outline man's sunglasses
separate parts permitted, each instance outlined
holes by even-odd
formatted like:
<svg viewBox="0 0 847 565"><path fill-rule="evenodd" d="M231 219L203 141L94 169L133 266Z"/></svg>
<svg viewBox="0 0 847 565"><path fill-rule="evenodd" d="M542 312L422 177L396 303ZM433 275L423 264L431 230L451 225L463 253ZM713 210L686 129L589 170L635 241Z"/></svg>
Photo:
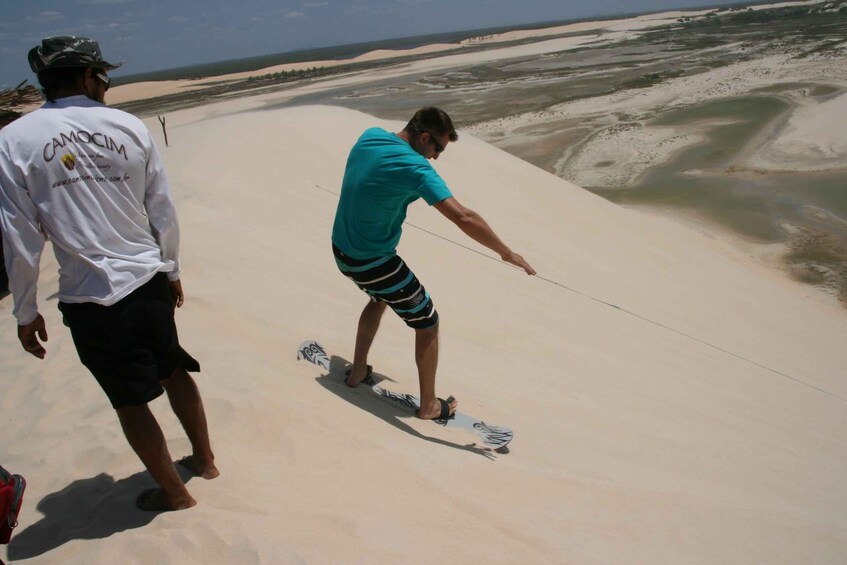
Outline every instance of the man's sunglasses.
<svg viewBox="0 0 847 565"><path fill-rule="evenodd" d="M435 147L435 154L439 154L443 152L445 148L438 142L434 134L427 130L418 130L422 133L428 133L430 136L430 138L433 143Z"/></svg>
<svg viewBox="0 0 847 565"><path fill-rule="evenodd" d="M110 86L111 82L111 77L109 77L105 75L100 73L96 73L96 77L102 81L105 85L105 90L108 90Z"/></svg>
<svg viewBox="0 0 847 565"><path fill-rule="evenodd" d="M445 147L440 144L437 140L432 132L428 130L419 129L412 124L411 128L420 133L428 133L435 147L435 153L438 154L442 153L444 151Z"/></svg>

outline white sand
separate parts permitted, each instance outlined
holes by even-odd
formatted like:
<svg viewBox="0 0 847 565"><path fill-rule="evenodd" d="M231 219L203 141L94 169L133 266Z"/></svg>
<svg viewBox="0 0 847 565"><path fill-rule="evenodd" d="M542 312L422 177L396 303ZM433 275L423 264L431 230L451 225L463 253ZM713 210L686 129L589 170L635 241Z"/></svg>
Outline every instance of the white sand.
<svg viewBox="0 0 847 565"><path fill-rule="evenodd" d="M282 72L287 72L315 68L326 68L349 65L355 63L430 54L454 49L459 46L448 44L433 44L405 50L376 50L348 60L325 60L283 64L256 70L203 78L160 81L146 81L117 86L110 90L109 99L110 103L114 104L203 89L224 82L233 81Z"/></svg>
<svg viewBox="0 0 847 565"><path fill-rule="evenodd" d="M793 113L779 135L775 137L750 160L749 167L766 170L823 170L847 167L847 94L842 94L830 100L810 102L806 101Z"/></svg>
<svg viewBox="0 0 847 565"><path fill-rule="evenodd" d="M476 124L470 129L474 134L502 145L526 143L528 131L533 131L533 142L539 142L535 130L557 120L577 120L605 127L599 133L577 146L565 147L556 167L557 174L582 186L601 187L620 187L635 181L647 170L668 160L673 154L702 141L702 134L715 124L705 121L680 128L650 125L648 121L659 112L750 93L763 88L797 83L799 87L781 93L795 105L784 125L764 131L762 144L735 170L772 171L821 171L847 168L847 141L843 133L847 128L847 95L828 100L810 97L806 83L826 84L838 88L847 88L847 68L844 64L844 48L840 57L813 56L800 59L777 43L754 59L724 66L691 76L668 79L648 89L620 90L608 95L576 100L537 111ZM702 16L708 12L670 12L611 22L596 29L603 32L589 41L618 41L653 25L671 23L681 16ZM526 55L541 53L551 41L533 43L533 52L527 48ZM566 38L572 48L588 42L586 37ZM813 4L818 2L780 3L784 6ZM591 24L577 24L587 29L594 29ZM774 5L759 5L752 9L763 9ZM559 43L555 50L569 48ZM606 164L614 160L613 168Z"/></svg>
<svg viewBox="0 0 847 565"><path fill-rule="evenodd" d="M475 125L470 131L486 140L507 139L519 144L532 126L562 119L597 120L606 121L617 113L627 116L625 125L612 118L604 131L579 145L565 147L556 167L556 174L585 187L622 187L637 180L645 171L668 160L672 155L703 140L704 133L715 124L706 121L681 128L647 125L647 121L658 112L728 97L743 95L760 88L789 83L818 82L847 88L847 70L842 59L820 58L797 59L776 47L773 53L692 76L667 80L653 88L618 91L612 94L569 102L534 112ZM715 10L653 13L628 19L583 22L550 28L516 31L474 38L458 44L436 44L408 50L379 50L345 61L318 61L281 65L265 69L205 79L135 83L110 90L110 102L117 103L203 88L212 84L278 72L325 66L343 66L357 62L400 58L397 63L363 73L345 73L281 91L238 100L240 109L283 102L306 93L367 83L377 79L439 71L493 61L555 53L588 45L607 44L633 38L635 34L659 25L673 24L681 17L701 17ZM770 170L818 171L847 167L844 130L847 125L847 96L824 102L807 97L807 92L801 87L795 92L782 93L798 104L785 126L766 130L767 140L735 170L765 171ZM518 45L496 47L507 42L536 37L539 41ZM484 51L466 52L463 47L489 43L492 47ZM444 53L440 56L416 61L410 55ZM782 3L777 6L817 5L820 1ZM756 11L777 5L765 4L750 7ZM586 35L555 37L564 34L593 32Z"/></svg>
<svg viewBox="0 0 847 565"><path fill-rule="evenodd" d="M182 341L204 364L200 382L223 475L215 481L190 480L189 487L200 503L189 511L152 517L132 510L132 499L147 482L102 394L78 361L55 307L56 278L52 259L45 259L40 297L50 333L47 360L40 362L18 350L8 299L0 303L4 377L0 382L0 411L5 417L3 465L29 478L27 501L10 557L38 556L33 562L100 563L122 553L141 563L250 562L545 562L832 563L847 552L845 418L847 354L839 344L847 328L847 314L810 291L723 249L715 241L647 216L624 210L466 135L435 164L463 202L476 209L550 281L535 278L409 226L400 250L422 277L443 316L439 392L458 396L465 411L516 429L511 454L486 457L468 446L475 438L411 419L389 405L320 378L320 371L295 360L295 347L303 339L316 338L348 362L362 295L334 269L328 238L346 151L363 128L384 122L345 109L312 107L225 115L173 128L165 154L184 229L183 257L188 304L178 313ZM397 391L416 391L411 332L387 315L370 360ZM434 211L417 203L408 221L445 238L477 248ZM154 403L176 458L189 447L162 398Z"/></svg>
<svg viewBox="0 0 847 565"><path fill-rule="evenodd" d="M756 89L790 83L820 83L847 89L847 72L842 59L796 60L791 53L775 53L752 60L733 64L696 75L670 79L648 89L622 90L612 94L564 103L547 109L475 125L471 131L485 139L506 138L520 143L531 126L567 119L592 121L605 128L597 135L577 146L565 149L557 167L558 174L583 186L616 187L637 180L643 172L666 161L675 153L702 141L701 133L714 126L714 121L703 121L678 128L650 125L649 120L661 111L747 94ZM829 100L812 99L804 86L781 94L798 105L790 114L787 124L777 129L769 128L764 133L768 138L747 161L745 166L755 170L783 170L806 171L847 168L847 147L843 133L847 127L847 97L842 96ZM615 161L615 167L596 166L610 160ZM619 123L616 114L626 115L626 123Z"/></svg>
<svg viewBox="0 0 847 565"><path fill-rule="evenodd" d="M503 49L473 57L470 61L482 61L556 51L576 47L589 42L596 42L601 35L604 41L614 41L629 37L628 32L635 32L653 27L672 23L682 16L701 16L713 10L667 12L645 15L631 18L582 22L547 28L514 31L477 37L455 44L432 44L404 50L376 50L348 60L330 60L283 64L257 70L191 80L161 81L147 81L113 87L109 95L110 103L114 104L195 90L201 90L213 84L223 81L237 80L285 71L293 71L315 67L327 67L344 66L355 63L454 51L461 52L464 47L546 37L571 33L583 33L596 30L597 34L568 38L561 41L533 43L510 49ZM782 6L819 3L825 0L814 0L803 2L791 2L778 4ZM764 4L751 7L755 10L773 7L775 4Z"/></svg>
<svg viewBox="0 0 847 565"><path fill-rule="evenodd" d="M469 448L475 437L417 421L361 390L349 391L294 356L302 340L315 338L349 362L363 296L336 271L329 248L329 234L347 151L364 127L402 127L345 109L320 107L248 111L269 98L239 100L168 114L169 149L155 117L146 121L162 147L183 225L183 279L188 301L178 313L181 341L204 366L199 378L222 476L214 481L190 480L188 487L200 503L190 511L152 516L133 509L132 499L151 482L120 432L115 415L93 379L80 364L55 306L55 260L45 254L39 297L50 335L44 362L25 354L17 343L9 298L0 301L0 347L3 357L0 406L4 429L0 463L30 481L14 545L0 549L0 558L36 563L154 563L705 563L838 563L847 553L847 451L846 312L814 291L765 268L723 242L650 215L625 210L463 133L435 165L462 202L476 210L540 271L537 279L457 245L480 249L438 213L420 203L413 205L408 222L442 237L407 226L400 251L422 278L442 315L439 393L459 397L462 410L516 431L509 455ZM388 313L369 360L395 391L416 392L412 333ZM175 458L187 453L188 443L162 398L153 403Z"/></svg>

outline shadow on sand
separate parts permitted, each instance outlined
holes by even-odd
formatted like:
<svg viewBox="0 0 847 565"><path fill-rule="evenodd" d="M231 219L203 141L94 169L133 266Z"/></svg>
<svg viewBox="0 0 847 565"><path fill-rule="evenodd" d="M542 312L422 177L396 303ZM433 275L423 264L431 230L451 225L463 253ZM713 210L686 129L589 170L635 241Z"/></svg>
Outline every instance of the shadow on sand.
<svg viewBox="0 0 847 565"><path fill-rule="evenodd" d="M492 460L497 458L496 453L486 448L481 448L473 444L464 445L426 436L402 421L408 418L417 418L410 412L405 410L401 407L393 405L372 393L367 385L362 385L356 388L350 388L343 383L345 372L352 364L342 357L332 355L330 361L330 371L315 380L327 390L342 399L382 420L388 424L411 435L433 443L478 454ZM397 382L387 377L374 372L373 377L377 383L387 380L391 382Z"/></svg>
<svg viewBox="0 0 847 565"><path fill-rule="evenodd" d="M42 519L14 535L8 547L8 557L10 561L28 559L42 555L71 541L81 539L101 539L126 530L143 527L151 522L159 513L137 510L134 501L143 490L157 486L147 471L141 471L129 477L116 481L109 475L102 473L91 478L77 480L58 492L48 494L37 505L36 510L44 515ZM194 475L191 471L177 467L179 473L184 482L188 482Z"/></svg>

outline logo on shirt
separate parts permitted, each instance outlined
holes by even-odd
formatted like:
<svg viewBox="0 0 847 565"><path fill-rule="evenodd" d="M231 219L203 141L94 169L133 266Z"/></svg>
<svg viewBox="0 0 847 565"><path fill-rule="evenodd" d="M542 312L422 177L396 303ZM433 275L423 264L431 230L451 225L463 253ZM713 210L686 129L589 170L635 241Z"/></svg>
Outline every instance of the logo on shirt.
<svg viewBox="0 0 847 565"><path fill-rule="evenodd" d="M61 159L62 164L69 170L74 170L76 167L76 161L75 157L71 154L65 154Z"/></svg>
<svg viewBox="0 0 847 565"><path fill-rule="evenodd" d="M46 162L51 162L56 156L60 149L64 149L68 144L75 145L83 144L86 145L91 144L119 155L123 156L125 160L128 160L126 147L107 135L102 133L94 133L83 130L65 132L56 137L52 138L43 148L43 156Z"/></svg>

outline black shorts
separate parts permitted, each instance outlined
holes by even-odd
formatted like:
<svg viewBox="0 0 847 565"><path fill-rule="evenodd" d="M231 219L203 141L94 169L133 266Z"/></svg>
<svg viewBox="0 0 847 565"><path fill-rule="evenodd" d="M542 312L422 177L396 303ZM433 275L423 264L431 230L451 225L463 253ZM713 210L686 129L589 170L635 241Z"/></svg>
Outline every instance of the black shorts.
<svg viewBox="0 0 847 565"><path fill-rule="evenodd" d="M333 244L333 251L339 270L375 301L384 302L412 329L426 329L434 327L439 323L439 317L429 294L414 274L398 255L394 255L364 259L354 259L347 256Z"/></svg>
<svg viewBox="0 0 847 565"><path fill-rule="evenodd" d="M114 408L143 405L161 395L164 390L159 381L169 378L178 367L195 373L200 370L199 363L183 350L179 343L174 318L175 301L171 293L167 277L164 273L157 273L153 278L114 305L106 306L93 303L58 303L65 325L69 327L81 362L89 369L105 392Z"/></svg>

